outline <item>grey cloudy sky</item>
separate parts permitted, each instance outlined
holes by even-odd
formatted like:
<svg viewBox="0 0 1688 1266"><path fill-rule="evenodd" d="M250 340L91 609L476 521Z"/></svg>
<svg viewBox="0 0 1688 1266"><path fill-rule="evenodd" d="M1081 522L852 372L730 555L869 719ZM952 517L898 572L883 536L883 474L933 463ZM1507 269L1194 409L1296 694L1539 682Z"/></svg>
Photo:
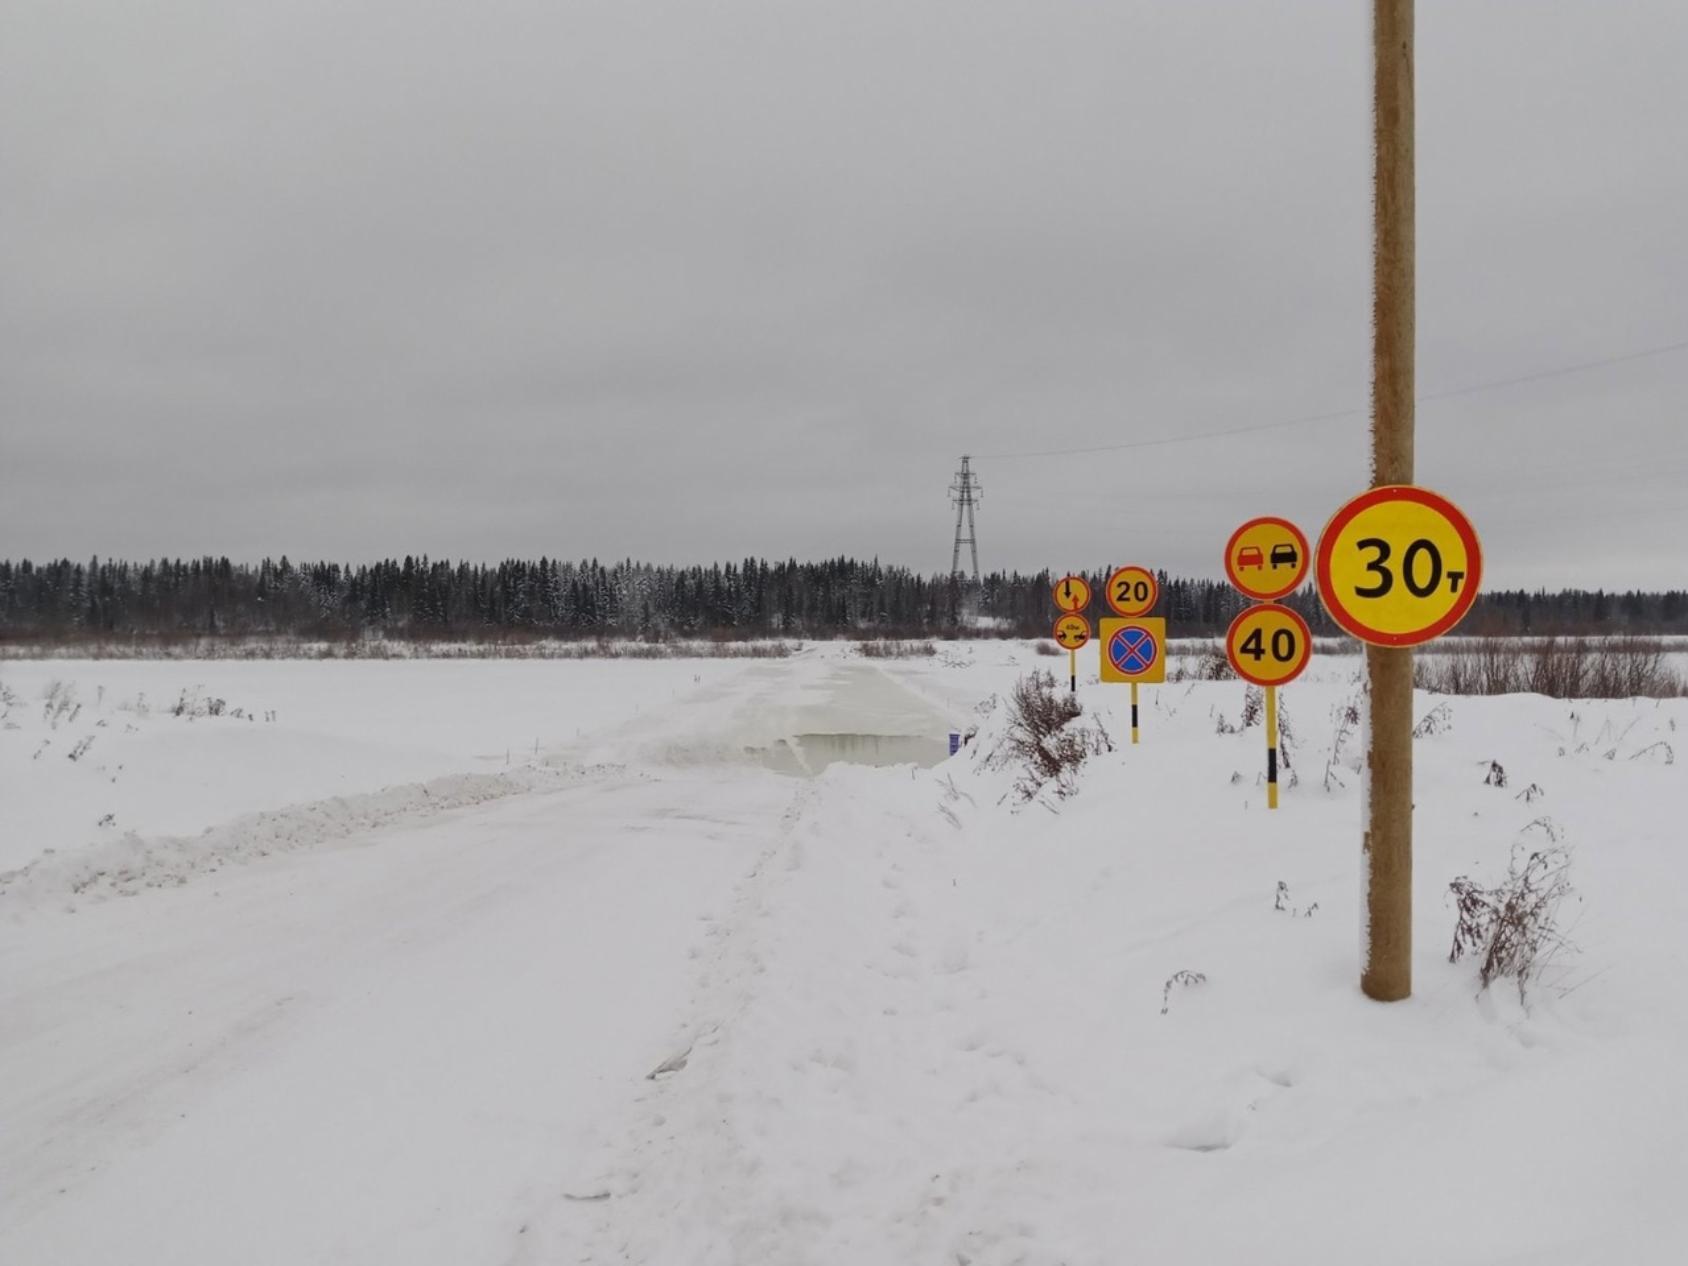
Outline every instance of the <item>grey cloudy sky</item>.
<svg viewBox="0 0 1688 1266"><path fill-rule="evenodd" d="M932 570L947 566L951 520L944 492L961 452L980 454L982 562L1012 568L1132 560L1206 574L1243 516L1287 512L1311 531L1366 478L1363 416L1191 443L1064 458L993 455L1192 435L1365 405L1369 354L1369 4L1020 0L158 0L0 0L0 555L629 556L681 562L740 556L870 554ZM1688 4L1421 1L1419 8L1419 387L1428 394L1688 341ZM1424 404L1419 414L1419 479L1464 503L1485 538L1491 584L1688 585L1688 350Z"/></svg>

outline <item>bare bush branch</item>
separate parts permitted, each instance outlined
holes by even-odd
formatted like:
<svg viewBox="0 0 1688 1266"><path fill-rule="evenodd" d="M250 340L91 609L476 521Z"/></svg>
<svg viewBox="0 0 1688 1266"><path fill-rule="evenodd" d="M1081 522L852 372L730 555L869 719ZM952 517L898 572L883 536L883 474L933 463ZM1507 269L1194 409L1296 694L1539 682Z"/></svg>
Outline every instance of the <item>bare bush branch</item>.
<svg viewBox="0 0 1688 1266"><path fill-rule="evenodd" d="M1360 707L1363 696L1363 692L1338 705L1333 711L1335 728L1324 777L1324 787L1328 794L1346 786L1338 771L1344 766L1346 745L1361 721Z"/></svg>
<svg viewBox="0 0 1688 1266"><path fill-rule="evenodd" d="M1445 701L1434 706L1412 729L1412 738L1421 739L1435 736L1452 728L1452 710Z"/></svg>
<svg viewBox="0 0 1688 1266"><path fill-rule="evenodd" d="M1052 673L1035 672L1019 680L1008 699L1009 723L1003 746L992 757L1017 763L1023 771L1015 787L1023 800L1030 801L1046 787L1052 787L1059 798L1067 798L1076 788L1076 772L1090 756L1113 749L1112 741L1100 725L1086 727L1074 724L1082 714L1082 706L1074 694L1058 687Z"/></svg>
<svg viewBox="0 0 1688 1266"><path fill-rule="evenodd" d="M1477 958L1480 983L1485 990L1498 978L1515 978L1521 1002L1540 967L1568 944L1558 927L1559 906L1573 891L1568 878L1569 857L1565 851L1555 846L1529 853L1520 863L1520 850L1515 848L1507 877L1490 889L1463 875L1449 883L1458 914L1448 961L1457 962L1468 953Z"/></svg>
<svg viewBox="0 0 1688 1266"><path fill-rule="evenodd" d="M1668 698L1688 695L1688 681L1670 665L1668 644L1658 639L1625 636L1604 638L1553 638L1536 639L1491 637L1453 640L1444 648L1425 654L1415 662L1415 685L1431 692L1459 695L1494 695L1525 692L1560 698Z"/></svg>
<svg viewBox="0 0 1688 1266"><path fill-rule="evenodd" d="M937 653L936 645L930 641L874 640L864 640L857 643L858 653L864 657L888 659L935 657Z"/></svg>
<svg viewBox="0 0 1688 1266"><path fill-rule="evenodd" d="M1165 1015L1169 1012L1171 991L1175 985L1192 987L1206 983L1207 978L1204 973L1187 970L1179 970L1167 979L1163 988L1163 1004L1160 1014Z"/></svg>

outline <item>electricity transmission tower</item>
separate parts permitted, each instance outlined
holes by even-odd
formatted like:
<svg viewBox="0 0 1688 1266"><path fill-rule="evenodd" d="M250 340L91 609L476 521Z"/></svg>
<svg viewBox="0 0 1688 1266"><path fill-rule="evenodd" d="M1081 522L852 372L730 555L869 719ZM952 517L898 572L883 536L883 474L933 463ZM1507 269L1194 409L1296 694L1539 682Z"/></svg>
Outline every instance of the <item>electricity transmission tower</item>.
<svg viewBox="0 0 1688 1266"><path fill-rule="evenodd" d="M949 489L950 497L957 510L951 574L955 576L963 575L960 562L963 543L969 547L972 567L972 583L976 588L980 582L974 508L982 498L982 488L971 470L969 455L961 457L961 467Z"/></svg>

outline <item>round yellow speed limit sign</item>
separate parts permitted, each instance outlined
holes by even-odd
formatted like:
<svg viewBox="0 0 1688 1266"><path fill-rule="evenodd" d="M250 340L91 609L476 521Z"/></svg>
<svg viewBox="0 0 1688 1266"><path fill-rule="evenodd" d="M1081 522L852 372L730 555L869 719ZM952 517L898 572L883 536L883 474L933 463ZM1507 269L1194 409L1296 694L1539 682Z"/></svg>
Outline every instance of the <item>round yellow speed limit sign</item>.
<svg viewBox="0 0 1688 1266"><path fill-rule="evenodd" d="M1091 630L1089 622L1084 616L1070 613L1060 617L1055 623L1053 631L1054 638L1063 649L1075 651L1083 647L1090 640Z"/></svg>
<svg viewBox="0 0 1688 1266"><path fill-rule="evenodd" d="M1375 488L1349 501L1331 518L1319 540L1316 563L1317 583L1323 605L1337 624L1359 640L1376 645L1402 647L1430 641L1452 629L1470 610L1480 586L1482 564L1480 544L1470 521L1458 508L1437 493L1410 484Z"/></svg>
<svg viewBox="0 0 1688 1266"><path fill-rule="evenodd" d="M1105 596L1112 609L1121 617L1129 618L1143 615L1152 610L1158 599L1158 582L1154 574L1139 566L1124 566L1113 572L1107 581Z"/></svg>
<svg viewBox="0 0 1688 1266"><path fill-rule="evenodd" d="M1278 686L1293 681L1305 668L1311 655L1312 641L1309 627L1301 616L1290 608L1272 603L1263 603L1246 608L1234 620L1227 633L1226 650L1232 669L1244 680L1260 686Z"/></svg>

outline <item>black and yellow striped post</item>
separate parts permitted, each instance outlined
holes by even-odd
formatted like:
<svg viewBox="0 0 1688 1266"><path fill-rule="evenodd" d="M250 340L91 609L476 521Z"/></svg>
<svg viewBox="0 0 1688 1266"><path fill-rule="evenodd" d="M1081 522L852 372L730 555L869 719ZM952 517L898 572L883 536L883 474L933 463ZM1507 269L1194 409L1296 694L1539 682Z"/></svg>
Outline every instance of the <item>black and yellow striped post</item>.
<svg viewBox="0 0 1688 1266"><path fill-rule="evenodd" d="M1053 635L1058 645L1069 651L1070 690L1076 695L1076 651L1089 642L1091 631L1089 621L1083 616L1074 612L1070 612L1061 616L1055 623Z"/></svg>
<svg viewBox="0 0 1688 1266"><path fill-rule="evenodd" d="M1069 680L1071 693L1076 695L1076 651L1088 641L1090 634L1089 622L1081 614L1091 601L1091 589L1088 581L1078 575L1067 575L1055 583L1053 591L1057 608L1065 614L1055 625L1055 637L1058 644L1069 650Z"/></svg>
<svg viewBox="0 0 1688 1266"><path fill-rule="evenodd" d="M1140 742L1139 684L1162 684L1166 679L1166 630L1164 617L1133 615L1101 620L1099 675L1100 682L1130 685L1131 740L1134 745ZM1150 588L1148 602L1158 591ZM1142 572L1138 568L1121 570Z"/></svg>
<svg viewBox="0 0 1688 1266"><path fill-rule="evenodd" d="M1226 633L1226 652L1231 668L1241 680L1263 691L1265 706L1265 733L1267 749L1267 808L1275 810L1279 804L1280 727L1277 687L1294 680L1305 669L1312 650L1311 630L1304 619L1292 609L1269 601L1243 608Z"/></svg>

